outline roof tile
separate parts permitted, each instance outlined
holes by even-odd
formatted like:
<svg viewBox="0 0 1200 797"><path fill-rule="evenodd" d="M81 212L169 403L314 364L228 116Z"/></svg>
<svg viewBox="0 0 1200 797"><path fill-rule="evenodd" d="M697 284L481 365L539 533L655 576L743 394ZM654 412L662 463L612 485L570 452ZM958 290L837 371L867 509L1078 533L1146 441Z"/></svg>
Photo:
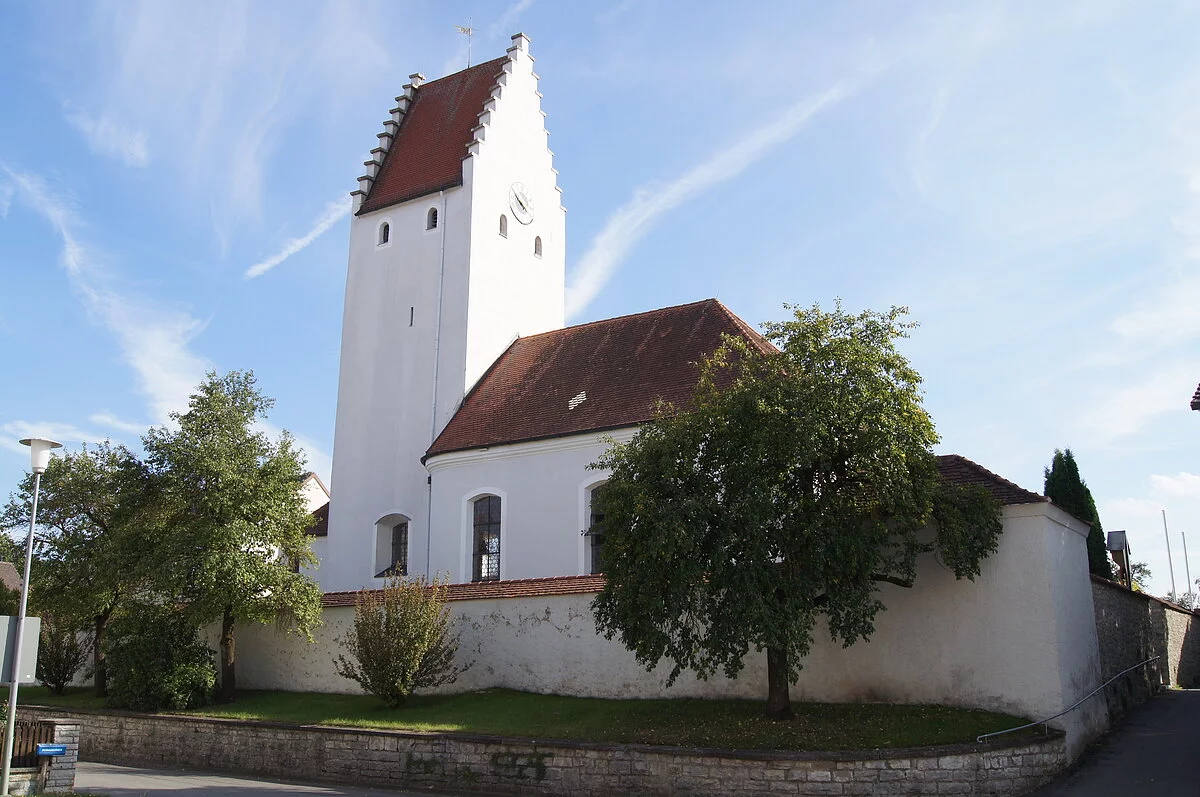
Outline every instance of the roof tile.
<svg viewBox="0 0 1200 797"><path fill-rule="evenodd" d="M699 376L698 364L721 344L723 334L742 337L764 351L775 351L771 345L714 298L698 302L589 323L517 339L486 372L428 451L429 456L462 450L632 426L651 420L660 399L682 407L691 402Z"/></svg>
<svg viewBox="0 0 1200 797"><path fill-rule="evenodd" d="M508 58L502 57L419 86L371 187L358 213L363 214L463 183L462 164L479 122L478 118Z"/></svg>
<svg viewBox="0 0 1200 797"><path fill-rule="evenodd" d="M1003 505L1014 505L1036 503L1049 503L1049 499L1044 496L1031 492L967 459L958 454L936 456L938 472L946 482L959 485L982 485Z"/></svg>
<svg viewBox="0 0 1200 797"><path fill-rule="evenodd" d="M450 584L447 588L446 601L474 600L596 593L603 589L605 578L601 575L581 575L485 582ZM358 591L324 593L322 604L325 608L349 606L355 606Z"/></svg>

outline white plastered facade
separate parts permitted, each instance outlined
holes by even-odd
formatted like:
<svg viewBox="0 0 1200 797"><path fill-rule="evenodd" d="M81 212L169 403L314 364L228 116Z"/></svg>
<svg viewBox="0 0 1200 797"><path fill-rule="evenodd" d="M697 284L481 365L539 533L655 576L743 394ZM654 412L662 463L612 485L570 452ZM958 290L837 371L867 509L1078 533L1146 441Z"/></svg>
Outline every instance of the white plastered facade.
<svg viewBox="0 0 1200 797"><path fill-rule="evenodd" d="M431 560L430 553L444 527L456 538L459 503L443 505L434 499L430 474L420 459L458 408L466 392L515 338L563 327L565 221L527 38L518 34L479 119L463 161L461 185L352 217L342 340L328 538L317 577L325 592L379 585L379 523L386 518L407 517L409 525L409 573L459 572L460 554ZM526 225L514 218L509 204L510 188L520 182L534 206L533 220ZM430 210L437 211L438 226L429 229ZM500 215L507 216L506 236L500 234ZM381 224L388 224L387 243L381 243ZM379 167L368 161L368 183ZM408 107L406 97L398 97L398 109ZM535 255L535 239L540 239L541 253Z"/></svg>

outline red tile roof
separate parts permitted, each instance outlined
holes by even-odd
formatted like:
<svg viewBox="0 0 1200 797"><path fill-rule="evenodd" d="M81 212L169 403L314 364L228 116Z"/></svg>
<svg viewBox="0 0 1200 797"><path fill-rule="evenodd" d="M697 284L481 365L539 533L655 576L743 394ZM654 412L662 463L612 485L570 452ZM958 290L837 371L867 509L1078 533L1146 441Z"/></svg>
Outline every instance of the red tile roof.
<svg viewBox="0 0 1200 797"><path fill-rule="evenodd" d="M764 351L774 351L772 345L715 299L580 325L517 339L485 373L428 451L428 456L498 444L528 441L633 426L652 419L659 399L683 407L691 401L698 378L698 363L721 344L723 334L745 338Z"/></svg>
<svg viewBox="0 0 1200 797"><path fill-rule="evenodd" d="M1196 391L1192 397L1190 405L1192 410L1200 410L1200 386L1198 386Z"/></svg>
<svg viewBox="0 0 1200 797"><path fill-rule="evenodd" d="M306 533L311 536L324 537L328 536L328 528L330 503L328 501L310 514L315 518L315 522L308 528Z"/></svg>
<svg viewBox="0 0 1200 797"><path fill-rule="evenodd" d="M463 183L462 163L479 122L478 118L508 58L502 57L419 86L414 91L414 97L400 124L398 132L358 213L362 214Z"/></svg>
<svg viewBox="0 0 1200 797"><path fill-rule="evenodd" d="M1051 502L1046 497L1026 490L960 455L943 455L936 458L938 471L944 480L952 484L965 485L982 485L1003 505L1012 505Z"/></svg>
<svg viewBox="0 0 1200 797"><path fill-rule="evenodd" d="M603 589L605 578L601 575L582 575L457 584L448 585L446 601L473 600L596 593ZM354 606L358 592L351 591L324 593L322 603L324 608Z"/></svg>

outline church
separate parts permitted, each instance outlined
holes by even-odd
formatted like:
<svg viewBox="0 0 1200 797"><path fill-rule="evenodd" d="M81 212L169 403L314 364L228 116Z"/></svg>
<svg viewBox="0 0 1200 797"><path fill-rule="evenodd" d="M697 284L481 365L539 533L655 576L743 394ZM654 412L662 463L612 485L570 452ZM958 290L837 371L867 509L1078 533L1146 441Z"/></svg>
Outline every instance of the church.
<svg viewBox="0 0 1200 797"><path fill-rule="evenodd" d="M697 364L729 335L769 348L759 333L714 299L573 326L564 326L565 220L527 37L517 34L505 56L429 82L415 73L392 109L353 196L330 500L314 512L313 547L321 563L311 573L323 590L323 621L312 642L262 627L240 638L239 678L248 688L357 693L358 685L339 676L333 663L353 622L358 590L382 587L387 575L445 576L464 661L477 663L446 691L501 688L605 698L716 697L762 699L767 677L764 655L750 651L738 676L668 680L669 666L646 670L621 643L598 634L589 605L603 583L604 541L591 506L607 475L590 467L612 441L630 440L661 400L686 405L698 380ZM821 631L791 692L794 700L940 703L1044 718L1073 706L1102 680L1096 609L1087 569L1086 525L1051 503L958 455L938 457L940 475L951 482L984 485L1002 505L1003 534L975 581L961 581L933 555L919 558L915 589L881 583L877 593L885 605L870 639L845 650ZM1107 725L1106 705L1091 699L1051 723L1065 730L1071 756ZM325 489L316 480L305 495L322 501Z"/></svg>
<svg viewBox="0 0 1200 797"><path fill-rule="evenodd" d="M452 582L477 582L598 573L603 559L603 536L591 533L591 499L605 475L588 468L608 445L602 438L627 439L652 416L657 400L687 403L697 382L697 363L719 346L723 334L743 336L762 348L770 344L715 299L564 328L565 220L527 37L517 34L505 56L431 82L414 73L392 111L355 192L343 324L332 480L333 495L317 546L322 566L314 573L326 593L381 585L387 575L447 574Z"/></svg>

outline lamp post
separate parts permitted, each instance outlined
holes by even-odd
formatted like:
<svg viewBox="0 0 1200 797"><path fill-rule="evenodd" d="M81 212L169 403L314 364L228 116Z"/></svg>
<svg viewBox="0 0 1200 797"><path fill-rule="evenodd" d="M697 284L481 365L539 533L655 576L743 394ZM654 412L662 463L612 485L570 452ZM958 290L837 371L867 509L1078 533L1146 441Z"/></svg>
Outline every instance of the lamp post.
<svg viewBox="0 0 1200 797"><path fill-rule="evenodd" d="M0 766L0 795L7 797L10 793L10 773L15 733L15 720L20 672L21 651L27 607L34 534L41 475L48 468L51 449L62 447L60 443L42 438L20 439L21 444L29 446L31 450L31 467L34 477L34 488L30 519L29 533L26 541L23 579L12 660L12 671L6 675L11 678L6 732L4 742L3 760Z"/></svg>

